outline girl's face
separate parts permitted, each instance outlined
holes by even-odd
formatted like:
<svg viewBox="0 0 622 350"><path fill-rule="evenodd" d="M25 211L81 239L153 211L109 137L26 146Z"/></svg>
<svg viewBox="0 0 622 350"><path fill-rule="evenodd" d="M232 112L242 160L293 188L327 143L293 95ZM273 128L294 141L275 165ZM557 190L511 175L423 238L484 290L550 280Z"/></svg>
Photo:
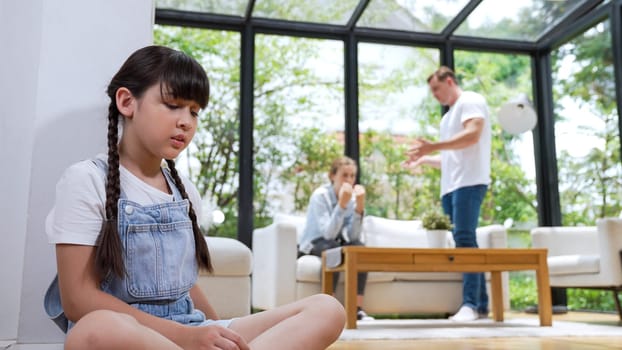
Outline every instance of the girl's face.
<svg viewBox="0 0 622 350"><path fill-rule="evenodd" d="M336 193L339 193L340 188L344 183L348 183L353 186L355 183L357 170L355 165L343 165L338 168L336 174L330 174L330 179L333 184Z"/></svg>
<svg viewBox="0 0 622 350"><path fill-rule="evenodd" d="M127 142L124 143L125 151L136 151L145 156L160 159L175 159L190 143L197 129L199 105L193 101L172 98L162 94L159 83L146 90L141 99L133 99L131 113L127 114L122 112L125 117L123 137Z"/></svg>

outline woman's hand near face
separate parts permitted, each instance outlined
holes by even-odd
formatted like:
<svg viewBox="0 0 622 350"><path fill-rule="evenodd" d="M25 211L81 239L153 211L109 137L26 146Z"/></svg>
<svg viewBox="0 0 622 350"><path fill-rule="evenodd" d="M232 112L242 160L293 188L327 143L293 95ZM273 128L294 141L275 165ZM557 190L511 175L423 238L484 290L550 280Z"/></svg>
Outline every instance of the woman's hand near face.
<svg viewBox="0 0 622 350"><path fill-rule="evenodd" d="M179 345L186 350L242 350L249 350L250 348L244 339L237 333L230 329L215 325L213 326L204 326L200 327L190 326L184 328L186 334L182 337L183 343Z"/></svg>
<svg viewBox="0 0 622 350"><path fill-rule="evenodd" d="M364 210L365 202L365 196L366 194L364 186L360 185L361 184L356 184L353 189L353 193L355 197L356 204L355 211L360 214L363 214Z"/></svg>
<svg viewBox="0 0 622 350"><path fill-rule="evenodd" d="M338 198L338 204L339 204L341 208L345 209L347 206L352 197L353 192L353 188L351 184L346 182L344 182L341 186L339 191Z"/></svg>

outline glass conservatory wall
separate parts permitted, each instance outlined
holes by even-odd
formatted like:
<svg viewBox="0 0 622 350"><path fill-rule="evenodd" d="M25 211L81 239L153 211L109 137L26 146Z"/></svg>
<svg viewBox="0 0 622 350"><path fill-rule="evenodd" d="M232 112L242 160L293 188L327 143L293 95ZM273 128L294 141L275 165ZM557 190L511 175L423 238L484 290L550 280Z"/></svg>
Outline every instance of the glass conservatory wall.
<svg viewBox="0 0 622 350"><path fill-rule="evenodd" d="M275 213L305 213L311 192L318 186L328 182L328 170L333 159L344 154L344 58L343 42L270 35L257 35L255 41L254 134L254 226L259 227L267 225Z"/></svg>
<svg viewBox="0 0 622 350"><path fill-rule="evenodd" d="M200 215L203 227L209 230L210 235L236 237L237 233L239 173L238 175L239 152L240 62L240 33L232 32L157 25L154 28L154 42L185 51L195 57L206 69L210 82L210 100L207 108L200 113L199 126L191 144L178 161L180 172L188 176L196 185L203 199L203 211Z"/></svg>
<svg viewBox="0 0 622 350"><path fill-rule="evenodd" d="M483 0L462 25L458 27L455 34L469 36L502 39L536 41L548 29L556 24L583 2L583 0L568 0L564 1L542 0L517 0L513 1Z"/></svg>
<svg viewBox="0 0 622 350"><path fill-rule="evenodd" d="M440 33L463 8L468 4L469 0L419 0L415 1L403 0L371 0L356 25L358 27L367 27L431 33Z"/></svg>
<svg viewBox="0 0 622 350"><path fill-rule="evenodd" d="M426 79L439 65L439 50L431 49L363 43L358 45L359 61L358 65L359 89L359 130L361 181L367 188L366 214L390 218L409 219L419 216L431 203L438 202L438 175L432 172L427 176L414 175L402 167L408 145L417 137L426 136L437 129L429 123L429 119L438 119L438 105L431 97Z"/></svg>
<svg viewBox="0 0 622 350"><path fill-rule="evenodd" d="M532 96L531 68L531 56L463 51L457 50L455 54L455 69L462 89L475 91L484 95L488 102L492 127L491 184L483 204L480 217L480 224L499 223L506 223L507 226L525 230L537 225L536 192L533 145L531 132L514 135L504 132L498 122L498 111L504 103L522 93Z"/></svg>
<svg viewBox="0 0 622 350"><path fill-rule="evenodd" d="M598 217L619 216L622 209L622 183L622 166L620 162L620 143L616 102L614 72L609 21L605 21L590 29L553 52L553 75L556 147L558 166L560 199L563 225L593 225Z"/></svg>

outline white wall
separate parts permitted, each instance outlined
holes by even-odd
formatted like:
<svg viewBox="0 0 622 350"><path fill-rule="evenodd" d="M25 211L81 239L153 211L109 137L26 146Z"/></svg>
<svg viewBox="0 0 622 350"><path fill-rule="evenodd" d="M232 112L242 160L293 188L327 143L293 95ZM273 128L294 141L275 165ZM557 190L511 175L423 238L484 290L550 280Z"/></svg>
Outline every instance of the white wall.
<svg viewBox="0 0 622 350"><path fill-rule="evenodd" d="M2 108L0 114L0 157L2 164L0 191L3 195L0 203L2 243L0 247L0 286L0 340L16 340L20 343L45 343L62 341L63 335L45 316L42 305L45 289L55 273L54 248L47 243L44 231L44 220L54 201L54 187L61 173L67 165L105 150L107 106L105 91L108 81L131 52L152 42L153 0L28 0L0 0L0 96Z"/></svg>
<svg viewBox="0 0 622 350"><path fill-rule="evenodd" d="M0 247L0 302L3 315L0 319L0 339L14 339L17 335L21 286L22 282L23 256L26 233L32 145L34 136L36 94L35 89L37 77L40 35L40 25L41 7L39 1L26 2L2 0L0 4L0 78L0 96L2 108L0 110L0 158L3 164L0 173L0 192L2 196L0 203L0 212L2 225L0 229L2 240Z"/></svg>

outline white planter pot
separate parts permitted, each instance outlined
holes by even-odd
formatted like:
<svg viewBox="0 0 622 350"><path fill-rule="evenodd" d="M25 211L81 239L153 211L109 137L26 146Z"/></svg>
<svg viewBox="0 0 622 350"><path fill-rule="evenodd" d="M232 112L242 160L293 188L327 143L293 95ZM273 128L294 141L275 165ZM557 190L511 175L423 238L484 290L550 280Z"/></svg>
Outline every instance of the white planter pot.
<svg viewBox="0 0 622 350"><path fill-rule="evenodd" d="M449 230L426 230L426 233L428 245L429 248L448 248L448 238Z"/></svg>

